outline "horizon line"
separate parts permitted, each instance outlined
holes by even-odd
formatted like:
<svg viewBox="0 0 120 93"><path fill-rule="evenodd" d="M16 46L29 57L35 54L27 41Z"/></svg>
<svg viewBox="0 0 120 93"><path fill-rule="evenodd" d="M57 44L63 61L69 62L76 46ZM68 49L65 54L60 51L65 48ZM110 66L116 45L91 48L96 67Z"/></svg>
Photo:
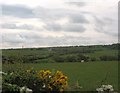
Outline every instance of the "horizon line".
<svg viewBox="0 0 120 93"><path fill-rule="evenodd" d="M16 47L4 48L0 48L0 50L9 49L29 49L33 48L31 49L36 48L49 48L62 47L74 47L87 46L92 46L103 45L107 45L120 44L118 41L117 43L103 44L96 44L82 45L63 45L49 46L45 46L31 47L26 47L20 46L22 47Z"/></svg>

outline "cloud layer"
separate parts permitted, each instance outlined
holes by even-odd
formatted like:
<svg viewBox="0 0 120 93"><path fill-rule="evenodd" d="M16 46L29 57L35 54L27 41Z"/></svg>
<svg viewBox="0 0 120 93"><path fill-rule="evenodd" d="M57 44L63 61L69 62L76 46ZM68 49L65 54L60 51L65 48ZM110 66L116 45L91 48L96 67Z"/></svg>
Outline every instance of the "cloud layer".
<svg viewBox="0 0 120 93"><path fill-rule="evenodd" d="M23 45L27 47L31 47L50 46L71 45L77 45L102 44L106 44L113 43L117 42L118 34L118 29L117 24L118 26L117 19L117 3L111 0L111 1L105 0L107 1L101 0L103 1L89 2L83 1L81 2L73 0L69 2L61 0L61 1L46 3L42 1L36 2L37 3L33 2L34 6L27 4L29 3L19 4L13 1L9 4L3 1L1 5L2 9L2 17L1 15L2 22L0 23L2 34L2 48L19 47ZM102 6L104 7L99 8L97 7ZM108 7L106 4L109 2ZM18 2L21 3L21 1ZM109 9L112 8L111 10Z"/></svg>

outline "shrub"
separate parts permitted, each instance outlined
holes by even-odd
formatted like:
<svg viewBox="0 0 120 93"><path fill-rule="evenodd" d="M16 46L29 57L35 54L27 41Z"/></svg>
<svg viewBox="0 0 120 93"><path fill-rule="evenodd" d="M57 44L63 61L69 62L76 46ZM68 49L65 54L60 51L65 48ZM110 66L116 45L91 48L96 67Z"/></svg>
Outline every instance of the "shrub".
<svg viewBox="0 0 120 93"><path fill-rule="evenodd" d="M3 83L2 86L2 93L32 93L32 90L26 87L19 87L19 86L15 84Z"/></svg>
<svg viewBox="0 0 120 93"><path fill-rule="evenodd" d="M57 73L52 73L52 72L48 70L44 71L46 70L42 70L38 72L38 78L42 80L43 81L42 84L43 84L41 89L45 90L46 92L46 90L49 91L62 91L66 88L68 83L67 82L67 76L66 76L60 71L55 72Z"/></svg>
<svg viewBox="0 0 120 93"><path fill-rule="evenodd" d="M103 55L105 56L100 56L100 60L103 61L109 61L118 60L118 56L113 56Z"/></svg>
<svg viewBox="0 0 120 93"><path fill-rule="evenodd" d="M36 71L32 69L28 70L16 72L14 72L8 73L9 74L3 76L3 82L5 82L6 84L6 82L10 84L15 84L21 87L26 86L31 89L36 93L39 89L41 86L42 81L38 78L36 74L37 74L37 71Z"/></svg>
<svg viewBox="0 0 120 93"><path fill-rule="evenodd" d="M3 76L3 87L4 85L3 89L2 87L3 91L9 91L7 90L14 91L15 91L16 88L16 91L20 91L20 87L26 86L29 89L27 90L32 89L33 93L41 93L39 92L44 91L51 92L56 91L60 92L65 90L66 89L68 84L67 81L68 80L67 77L68 76L66 76L60 71L58 71L54 72L54 73L49 70L44 70L36 71L32 69L31 70L27 70L19 72L16 72L8 73L4 75ZM9 84L12 86L8 86ZM4 92L2 93L6 93L8 92ZM7 82L7 85L6 84Z"/></svg>
<svg viewBox="0 0 120 93"><path fill-rule="evenodd" d="M20 87L19 86L15 84L3 83L2 86L2 93L19 93L20 89Z"/></svg>
<svg viewBox="0 0 120 93"><path fill-rule="evenodd" d="M97 60L94 56L93 58L92 56L91 61L96 61Z"/></svg>

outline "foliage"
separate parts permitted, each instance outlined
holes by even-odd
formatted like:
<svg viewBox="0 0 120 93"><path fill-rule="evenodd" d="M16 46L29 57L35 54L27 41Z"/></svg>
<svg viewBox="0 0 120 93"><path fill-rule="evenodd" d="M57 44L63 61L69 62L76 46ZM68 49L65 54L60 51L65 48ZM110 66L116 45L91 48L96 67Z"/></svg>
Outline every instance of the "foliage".
<svg viewBox="0 0 120 93"><path fill-rule="evenodd" d="M40 89L39 88L39 86L41 82L36 76L35 74L37 73L32 69L29 70L28 70L23 71L25 70L21 71L17 72L19 71L15 72L11 72L6 75L3 76L3 82L5 82L6 84L6 82L10 84L15 84L21 87L23 86L27 86L28 88L33 89L33 91Z"/></svg>
<svg viewBox="0 0 120 93"><path fill-rule="evenodd" d="M102 55L104 56L100 56L100 60L103 61L109 61L118 60L118 56L114 56Z"/></svg>
<svg viewBox="0 0 120 93"><path fill-rule="evenodd" d="M19 86L15 84L3 83L2 86L2 93L19 93L20 89L20 87Z"/></svg>
<svg viewBox="0 0 120 93"><path fill-rule="evenodd" d="M86 56L81 54L75 54L77 55L72 55L60 56L56 55L58 56L54 56L54 60L57 62L81 62L81 60L84 60L86 63L89 59L90 58Z"/></svg>
<svg viewBox="0 0 120 93"><path fill-rule="evenodd" d="M66 63L68 62L60 63L32 63L26 64L28 63L20 64L3 64L2 67L2 71L5 72L9 73L14 72L21 73L21 72L29 70L30 68L34 68L35 71L39 72L39 70L48 69L53 72L56 72L52 70L59 70L63 72L69 77L68 84L69 82L68 89L69 87L74 86L71 88L70 87L70 92L72 90L77 90L73 88L76 85L76 81L78 81L79 85L83 87L79 90L82 91L93 91L100 86L102 85L100 84L109 84L113 85L115 90L118 90L118 82L120 83L118 80L118 62L116 61L99 61L100 62L94 61L96 62L83 62L85 63L76 62Z"/></svg>
<svg viewBox="0 0 120 93"><path fill-rule="evenodd" d="M3 83L2 86L2 93L32 93L32 90L24 86L25 87L19 87L18 85L14 84L7 83Z"/></svg>
<svg viewBox="0 0 120 93"><path fill-rule="evenodd" d="M68 81L67 76L64 75L61 71L57 71L54 73L50 72L52 71L46 70L41 70L38 72L32 69L30 69L25 71L15 72L8 73L5 75L3 75L3 91L18 91L22 90L20 88L21 86L23 90L27 88L23 87L24 86L28 87L28 89L26 90L32 89L33 93L37 93L42 91L46 91L50 92L55 91L59 91L57 92L64 91L67 87L67 83L68 85L67 81L67 79Z"/></svg>

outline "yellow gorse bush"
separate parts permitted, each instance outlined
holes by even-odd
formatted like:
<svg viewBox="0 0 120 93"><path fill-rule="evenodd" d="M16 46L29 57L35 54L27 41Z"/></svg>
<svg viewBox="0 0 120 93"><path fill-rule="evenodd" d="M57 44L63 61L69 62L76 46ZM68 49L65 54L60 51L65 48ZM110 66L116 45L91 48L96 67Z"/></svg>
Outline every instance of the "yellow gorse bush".
<svg viewBox="0 0 120 93"><path fill-rule="evenodd" d="M53 73L49 70L41 70L37 73L37 77L42 80L43 80L43 84L45 84L42 86L48 90L53 91L63 91L67 88L68 84L68 77L61 72L62 71L57 71L54 73Z"/></svg>
<svg viewBox="0 0 120 93"><path fill-rule="evenodd" d="M41 79L45 79L51 76L51 74L50 70L41 70L37 73L38 75L37 76Z"/></svg>

